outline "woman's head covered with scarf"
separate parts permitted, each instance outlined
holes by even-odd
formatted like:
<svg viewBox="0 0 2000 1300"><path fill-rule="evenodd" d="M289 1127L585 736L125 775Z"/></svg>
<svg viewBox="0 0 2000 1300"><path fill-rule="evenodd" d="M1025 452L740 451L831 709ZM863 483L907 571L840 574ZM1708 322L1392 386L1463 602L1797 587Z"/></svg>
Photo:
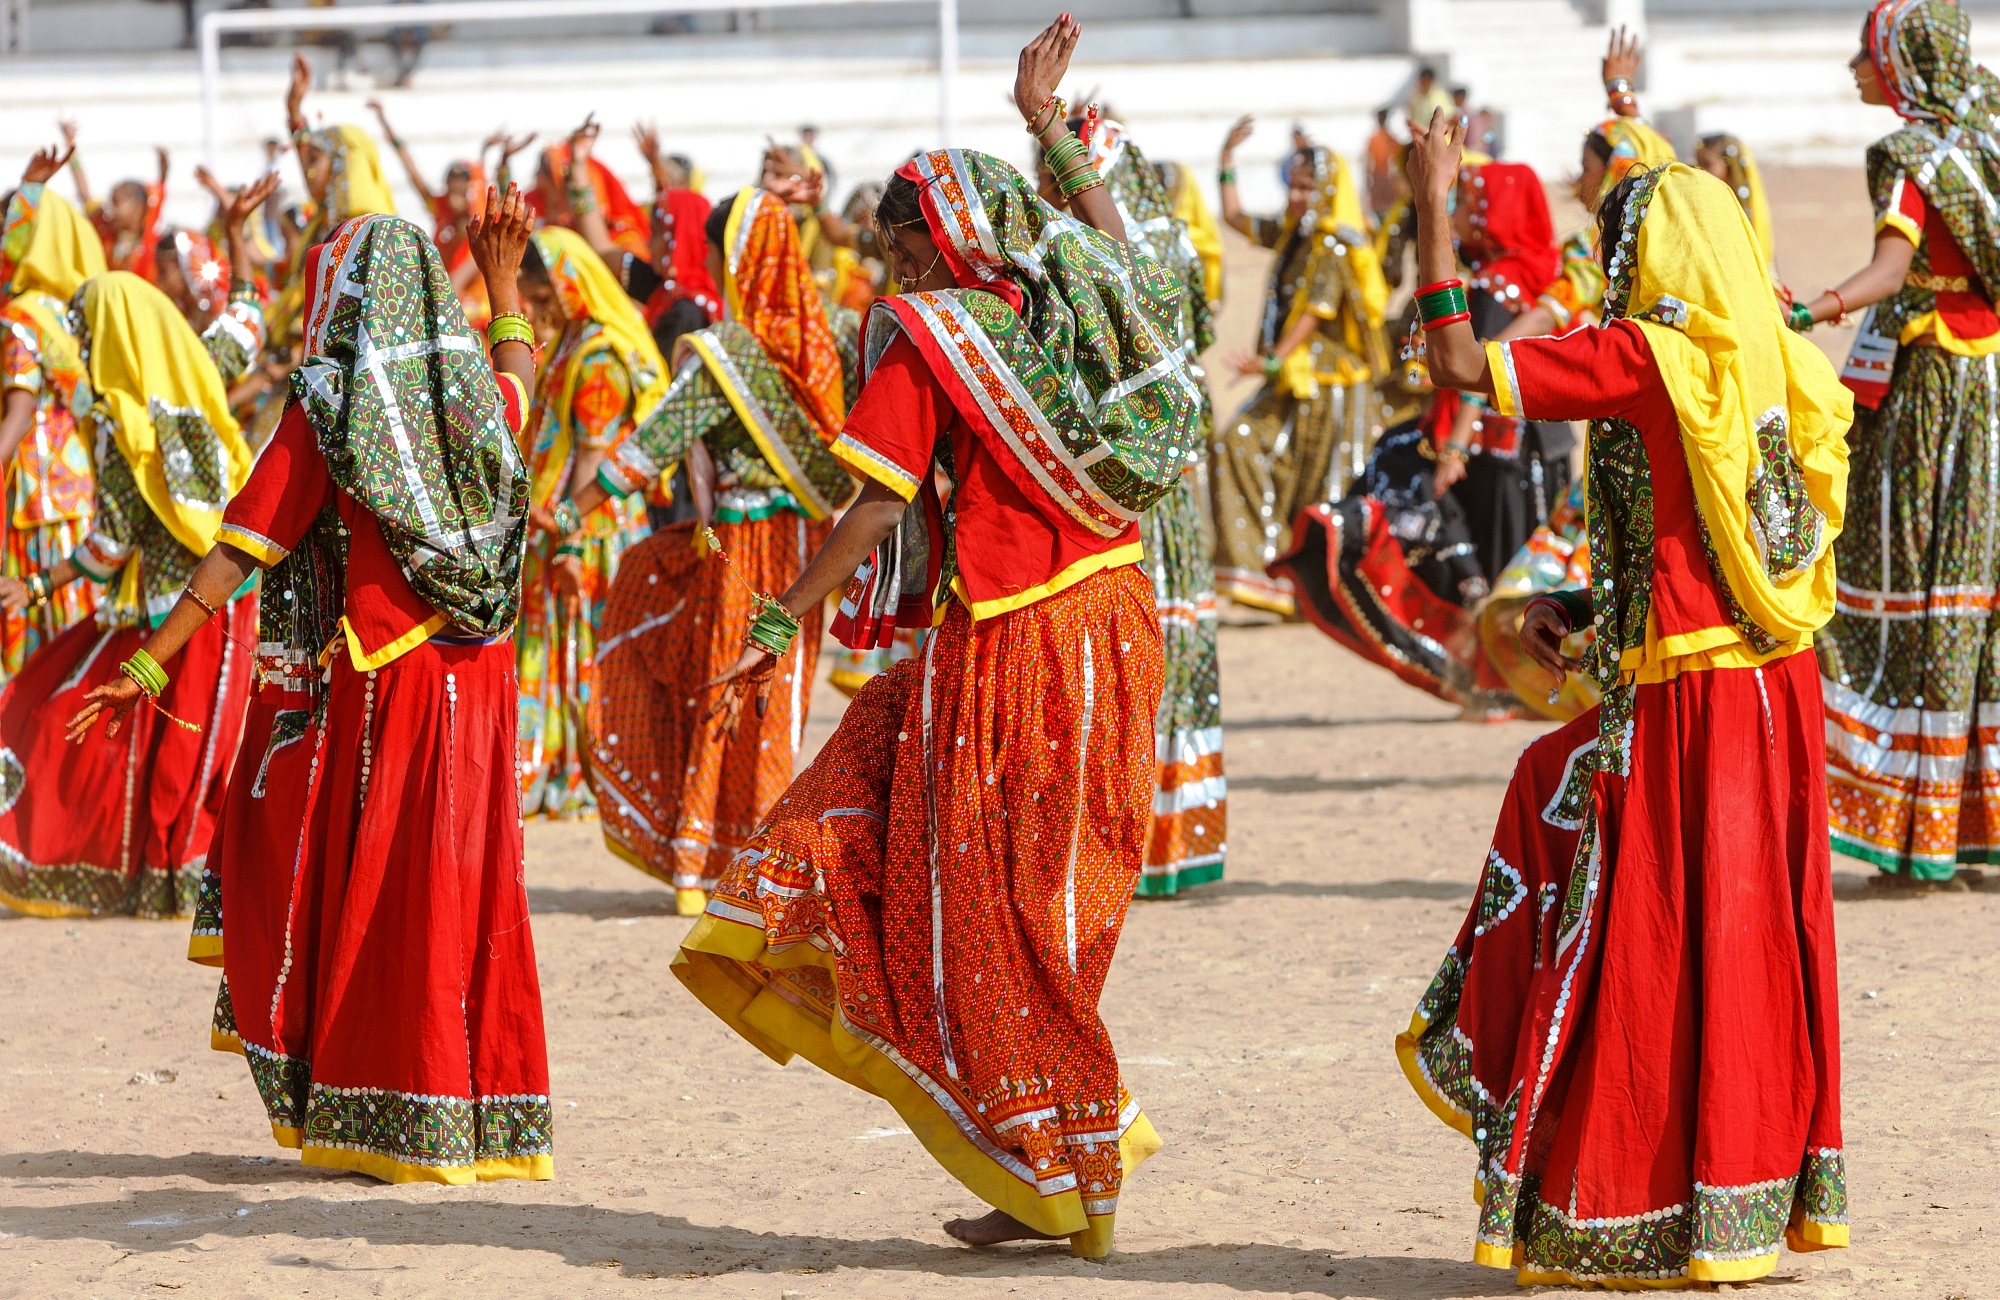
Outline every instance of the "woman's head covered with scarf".
<svg viewBox="0 0 2000 1300"><path fill-rule="evenodd" d="M723 269L721 291L728 318L747 328L783 377L790 394L827 444L839 436L847 408L840 358L826 310L788 206L768 191L748 187L737 194L726 211L718 250Z"/></svg>
<svg viewBox="0 0 2000 1300"><path fill-rule="evenodd" d="M2000 107L2000 83L1984 66L1972 61L1968 17L1962 9L1946 0L1880 0L1863 24L1863 46L1890 105L1904 119L1960 127L1964 134L1976 135L1993 131L1995 109Z"/></svg>
<svg viewBox="0 0 2000 1300"><path fill-rule="evenodd" d="M884 241L910 256L913 241L945 268L957 290L982 290L984 294L910 292L912 286L932 283L936 270L920 266L901 296L879 303L866 331L871 359L890 339L888 309L907 332L965 339L972 350L958 349L947 386L998 383L1017 407L1024 398L1034 411L1021 410L1020 421L1060 438L1084 473L1060 504L1115 532L1177 484L1181 470L1201 447L1201 388L1178 344L1184 287L1174 275L1151 259L1049 206L1015 167L991 155L955 149L927 151L897 170L876 212ZM992 399L1006 422L1015 410Z"/></svg>
<svg viewBox="0 0 2000 1300"><path fill-rule="evenodd" d="M521 269L521 286L533 310L537 301L553 304L567 325L594 322L600 330L596 340L573 352L569 374L544 376L541 401L551 405L558 422L557 443L534 486L533 500L540 505L553 500L558 478L567 471L570 403L581 359L596 348L607 348L625 368L632 396L633 423L643 422L665 396L672 377L641 311L582 235L561 226L545 226L533 233Z"/></svg>
<svg viewBox="0 0 2000 1300"><path fill-rule="evenodd" d="M254 458L228 405L226 388L204 345L172 301L154 285L133 274L114 270L87 280L72 298L70 316L82 347L97 408L109 421L117 450L129 466L145 504L179 542L196 556L205 555L213 544L226 505L247 480ZM128 566L128 582L136 583L137 566Z"/></svg>
<svg viewBox="0 0 2000 1300"><path fill-rule="evenodd" d="M7 257L15 266L7 284L0 284L0 300L34 291L47 293L67 302L85 280L104 273L107 267L101 239L81 213L53 189L43 185L38 201L16 193L7 205L5 231Z"/></svg>
<svg viewBox="0 0 2000 1300"><path fill-rule="evenodd" d="M1546 197L1538 176L1527 164L1491 161L1461 168L1456 215L1463 223L1461 252L1474 272L1472 286L1488 291L1517 314L1532 305L1555 278L1560 258Z"/></svg>
<svg viewBox="0 0 2000 1300"><path fill-rule="evenodd" d="M372 513L416 592L460 628L484 636L504 636L516 617L527 513L527 475L482 342L469 328L440 253L424 231L398 217L375 214L351 219L306 255L305 362L294 377L293 391L336 484Z"/></svg>
<svg viewBox="0 0 2000 1300"><path fill-rule="evenodd" d="M1599 209L1606 260L1605 318L1632 320L1643 332L1677 414L1696 499L1718 569L1745 616L1778 642L1796 644L1831 618L1836 597L1832 542L1842 528L1852 401L1823 352L1787 327L1769 285L1761 251L1741 204L1724 183L1700 169L1673 163L1629 174Z"/></svg>

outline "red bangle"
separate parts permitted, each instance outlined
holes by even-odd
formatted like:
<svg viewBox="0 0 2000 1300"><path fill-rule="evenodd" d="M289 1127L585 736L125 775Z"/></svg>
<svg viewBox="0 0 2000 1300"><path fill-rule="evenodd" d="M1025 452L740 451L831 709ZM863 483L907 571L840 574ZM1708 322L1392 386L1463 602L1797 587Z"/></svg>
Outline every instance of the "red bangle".
<svg viewBox="0 0 2000 1300"><path fill-rule="evenodd" d="M1454 277L1417 288L1413 297L1420 297L1433 292L1453 288L1464 288L1464 283L1461 279Z"/></svg>
<svg viewBox="0 0 2000 1300"><path fill-rule="evenodd" d="M1845 303L1844 296L1835 288L1830 288L1825 292L1835 297L1839 307L1839 315L1833 323L1837 325L1844 324L1848 315L1848 310Z"/></svg>
<svg viewBox="0 0 2000 1300"><path fill-rule="evenodd" d="M1424 323L1423 328L1426 333L1458 322L1471 320L1470 312L1461 312Z"/></svg>

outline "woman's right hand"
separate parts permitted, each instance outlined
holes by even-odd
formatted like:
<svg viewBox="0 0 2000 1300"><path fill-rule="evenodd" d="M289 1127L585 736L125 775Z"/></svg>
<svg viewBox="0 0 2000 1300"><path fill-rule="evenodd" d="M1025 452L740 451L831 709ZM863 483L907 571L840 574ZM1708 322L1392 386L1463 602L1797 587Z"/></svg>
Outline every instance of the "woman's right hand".
<svg viewBox="0 0 2000 1300"><path fill-rule="evenodd" d="M1248 140L1254 132L1255 126L1254 116L1246 114L1238 119L1232 126L1221 149L1219 161L1221 166L1226 168L1231 165L1235 149Z"/></svg>
<svg viewBox="0 0 2000 1300"><path fill-rule="evenodd" d="M1032 123L1059 86L1080 36L1081 28L1069 13L1063 13L1021 50L1017 65L1017 75L1013 91L1015 103L1025 122Z"/></svg>
<svg viewBox="0 0 2000 1300"><path fill-rule="evenodd" d="M23 580L9 576L0 576L0 608L4 608L7 613L18 614L24 611L30 603L30 593L26 584Z"/></svg>
<svg viewBox="0 0 2000 1300"><path fill-rule="evenodd" d="M510 183L503 198L490 185L483 210L469 215L467 236L470 253L492 293L497 279L511 286L516 282L519 269L532 228L532 217L518 186Z"/></svg>
<svg viewBox="0 0 2000 1300"><path fill-rule="evenodd" d="M22 175L22 184L37 184L44 183L57 174L75 152L75 144L71 144L59 155L53 147L38 150L30 159Z"/></svg>
<svg viewBox="0 0 2000 1300"><path fill-rule="evenodd" d="M1421 213L1443 214L1447 210L1452 192L1457 184L1463 156L1463 129L1456 117L1441 108L1436 110L1429 125L1410 123L1413 139L1407 155L1406 166L1411 186L1413 206Z"/></svg>
<svg viewBox="0 0 2000 1300"><path fill-rule="evenodd" d="M1555 604L1549 601L1532 601L1524 614L1520 630L1520 638L1523 648L1532 660L1551 674L1558 688L1563 684L1569 672L1581 669L1580 661L1565 655L1562 650L1562 642L1570 633L1566 618Z"/></svg>
<svg viewBox="0 0 2000 1300"><path fill-rule="evenodd" d="M756 715L761 719L767 711L777 660L767 651L753 644L747 644L733 667L708 683L707 688L723 687L723 693L707 713L704 720L723 714L723 720L717 727L716 737L734 736L739 724L743 698L754 690Z"/></svg>
<svg viewBox="0 0 2000 1300"><path fill-rule="evenodd" d="M115 737L123 724L144 697L138 685L128 677L120 675L86 693L84 707L68 722L65 739L70 743L80 743L100 717L106 722L105 734L107 738Z"/></svg>
<svg viewBox="0 0 2000 1300"><path fill-rule="evenodd" d="M312 77L311 66L302 52L295 52L291 63L290 78L286 99L288 121L295 130L303 128L302 105L311 85Z"/></svg>

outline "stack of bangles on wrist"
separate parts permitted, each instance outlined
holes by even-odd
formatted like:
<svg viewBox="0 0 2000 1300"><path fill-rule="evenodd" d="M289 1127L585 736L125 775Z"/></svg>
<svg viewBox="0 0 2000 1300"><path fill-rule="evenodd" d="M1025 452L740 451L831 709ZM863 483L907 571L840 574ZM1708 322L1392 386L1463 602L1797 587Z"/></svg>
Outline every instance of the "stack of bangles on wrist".
<svg viewBox="0 0 2000 1300"><path fill-rule="evenodd" d="M1815 323L1809 304L1795 302L1789 308L1787 314L1787 323L1792 330L1799 333L1806 333L1811 331Z"/></svg>
<svg viewBox="0 0 2000 1300"><path fill-rule="evenodd" d="M1073 198L1090 189L1103 184L1103 178L1089 158L1087 147L1073 135L1066 135L1045 150L1045 159L1065 196Z"/></svg>
<svg viewBox="0 0 2000 1300"><path fill-rule="evenodd" d="M165 690L169 680L163 668L143 648L135 651L131 657L120 665L120 671L149 697L156 698Z"/></svg>
<svg viewBox="0 0 2000 1300"><path fill-rule="evenodd" d="M782 657L790 648L801 629L801 623L777 598L760 594L757 598L757 611L746 633L745 642L767 652L774 657Z"/></svg>
<svg viewBox="0 0 2000 1300"><path fill-rule="evenodd" d="M1462 279L1452 278L1421 287L1416 291L1415 300L1426 332L1471 319L1468 301Z"/></svg>
<svg viewBox="0 0 2000 1300"><path fill-rule="evenodd" d="M40 605L50 600L54 592L53 580L44 572L36 572L28 576L25 581L30 606Z"/></svg>
<svg viewBox="0 0 2000 1300"><path fill-rule="evenodd" d="M595 190L588 186L577 186L573 184L568 186L567 193L573 214L579 217L597 210Z"/></svg>
<svg viewBox="0 0 2000 1300"><path fill-rule="evenodd" d="M1620 77L1605 81L1605 89L1608 100L1614 107L1629 104L1637 104L1631 83L1628 79Z"/></svg>
<svg viewBox="0 0 2000 1300"><path fill-rule="evenodd" d="M580 510L572 499L566 497L557 501L551 510L559 537L567 538L576 533L582 526L582 519Z"/></svg>
<svg viewBox="0 0 2000 1300"><path fill-rule="evenodd" d="M493 316L485 329L489 350L506 341L521 342L532 350L535 345L535 334L530 321L523 313L508 312Z"/></svg>

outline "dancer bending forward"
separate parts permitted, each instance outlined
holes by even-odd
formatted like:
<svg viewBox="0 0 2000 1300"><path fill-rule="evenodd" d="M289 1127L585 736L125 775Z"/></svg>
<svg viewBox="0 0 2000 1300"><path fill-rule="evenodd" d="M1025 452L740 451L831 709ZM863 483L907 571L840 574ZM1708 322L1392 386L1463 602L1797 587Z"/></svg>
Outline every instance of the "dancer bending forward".
<svg viewBox="0 0 2000 1300"><path fill-rule="evenodd" d="M870 324L872 366L836 451L867 483L801 579L757 616L736 680L773 672L795 625L875 549L867 582L889 584L882 603L852 590L842 612L902 607L938 624L920 656L895 665L859 691L834 736L731 865L676 961L676 973L708 1007L776 1061L799 1055L891 1103L936 1159L996 1211L946 1228L969 1244L1068 1236L1078 1255L1106 1254L1123 1177L1159 1143L1124 1086L1097 1005L1145 852L1154 772L1153 722L1162 687L1162 648L1152 586L1139 565L1139 515L1172 489L1199 436L1199 406L1179 372L1180 282L1122 243L1123 227L1079 141L1062 147L1063 115L1052 91L1078 30L1062 19L1025 51L1017 100L1043 134L1078 219L1058 213L1005 161L957 149L924 154L896 173L875 214L905 292L877 306ZM955 485L943 510L934 483L942 467Z"/></svg>
<svg viewBox="0 0 2000 1300"><path fill-rule="evenodd" d="M1832 540L1841 527L1851 403L1822 355L1784 327L1748 220L1726 185L1700 170L1670 164L1632 172L1601 206L1605 327L1478 347L1452 290L1419 291L1436 382L1491 395L1502 414L1530 419L1588 419L1591 590L1534 601L1521 628L1525 648L1554 673L1588 670L1603 690L1603 703L1528 747L1510 785L1474 907L1397 1048L1409 1080L1433 1111L1479 1145L1477 1260L1517 1270L1520 1283L1658 1287L1754 1278L1772 1272L1782 1242L1804 1251L1848 1242L1839 1112L1839 1053L1821 703L1811 637L1833 612ZM1411 151L1424 282L1452 275L1447 200L1461 149L1441 114ZM1589 622L1597 634L1583 665L1562 658L1560 636Z"/></svg>

